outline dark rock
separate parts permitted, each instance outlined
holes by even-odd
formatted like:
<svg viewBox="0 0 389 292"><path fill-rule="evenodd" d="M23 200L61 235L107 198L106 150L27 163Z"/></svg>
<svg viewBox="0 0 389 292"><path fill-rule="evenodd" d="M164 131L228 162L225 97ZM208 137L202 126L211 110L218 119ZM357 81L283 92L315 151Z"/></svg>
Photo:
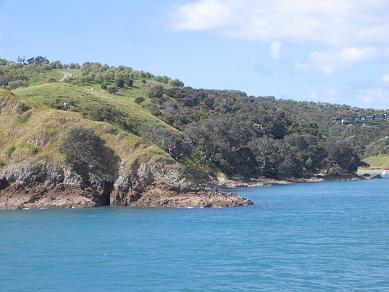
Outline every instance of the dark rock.
<svg viewBox="0 0 389 292"><path fill-rule="evenodd" d="M111 205L118 206L152 207L184 208L226 208L252 205L253 202L236 194L230 193L218 193L203 191L180 191L165 185L156 185L154 186L150 186L141 193L135 193L131 192L127 193L115 193L111 195Z"/></svg>
<svg viewBox="0 0 389 292"><path fill-rule="evenodd" d="M183 170L176 167L172 167L165 161L143 163L136 161L128 168L121 169L116 180L106 177L101 177L95 174L88 174L88 181L84 180L82 176L72 170L65 167L45 162L33 163L25 161L4 167L0 172L0 209L31 208L50 208L91 207L112 205L113 206L158 207L183 208L189 207L200 208L222 208L252 205L251 201L235 194L217 193L195 190L193 178Z"/></svg>
<svg viewBox="0 0 389 292"><path fill-rule="evenodd" d="M6 178L0 178L0 190L2 190L8 187L9 185L8 180L7 182Z"/></svg>

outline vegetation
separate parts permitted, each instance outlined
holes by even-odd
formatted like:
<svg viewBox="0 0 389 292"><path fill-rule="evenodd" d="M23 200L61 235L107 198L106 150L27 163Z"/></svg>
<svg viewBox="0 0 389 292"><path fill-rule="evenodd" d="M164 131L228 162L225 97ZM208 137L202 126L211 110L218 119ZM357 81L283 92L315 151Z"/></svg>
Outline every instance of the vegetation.
<svg viewBox="0 0 389 292"><path fill-rule="evenodd" d="M272 97L253 97L239 91L194 89L186 86L179 80L154 75L123 66L114 67L97 63L71 64L62 64L58 61L32 65L0 60L0 87L4 88L0 93L0 110L3 97L11 98L13 105L0 113L0 122L4 125L0 131L0 158L2 165L29 157L36 159L51 158L64 161L73 167L81 169L87 174L90 167L99 168L100 175L107 174L107 167L120 161L128 163L145 155L151 159L167 159L185 167L197 176L207 177L220 171L231 177L253 177L262 176L274 178L309 177L318 174L336 175L354 173L362 163L362 157L389 154L389 127L387 122L341 125L330 121L337 117L387 113L387 112L331 104L278 100ZM100 161L97 153L109 153L110 161ZM58 82L63 76L63 69L72 74L63 82Z"/></svg>
<svg viewBox="0 0 389 292"><path fill-rule="evenodd" d="M368 164L370 169L389 169L389 155L377 155L379 156L368 157L363 160Z"/></svg>
<svg viewBox="0 0 389 292"><path fill-rule="evenodd" d="M117 171L119 162L118 158L112 150L104 145L104 141L90 129L83 127L74 127L69 131L68 135L62 144L60 149L65 157L65 162L72 166L76 173L83 175L83 178L87 183L90 179L88 174L92 173L96 174L102 177L106 176L113 177Z"/></svg>

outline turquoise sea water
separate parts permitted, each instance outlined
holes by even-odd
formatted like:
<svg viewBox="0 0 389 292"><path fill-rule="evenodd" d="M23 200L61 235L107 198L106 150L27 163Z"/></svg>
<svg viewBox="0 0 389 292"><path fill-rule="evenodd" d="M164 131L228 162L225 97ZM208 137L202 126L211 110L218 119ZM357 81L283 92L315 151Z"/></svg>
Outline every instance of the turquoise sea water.
<svg viewBox="0 0 389 292"><path fill-rule="evenodd" d="M309 291L313 290L332 291L368 290L375 291L389 291L389 179L369 181L316 183L236 190L241 194L250 198L255 202L255 206L232 209L148 209L112 208L53 210L34 210L0 211L0 291L272 291Z"/></svg>

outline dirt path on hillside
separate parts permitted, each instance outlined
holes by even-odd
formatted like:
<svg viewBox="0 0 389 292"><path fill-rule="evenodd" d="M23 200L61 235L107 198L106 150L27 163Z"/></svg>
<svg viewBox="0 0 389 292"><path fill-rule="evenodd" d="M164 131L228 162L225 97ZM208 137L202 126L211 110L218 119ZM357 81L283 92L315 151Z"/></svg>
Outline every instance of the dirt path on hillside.
<svg viewBox="0 0 389 292"><path fill-rule="evenodd" d="M66 79L70 79L73 75L70 71L71 70L65 70L63 71L64 75L59 81L62 82L66 80Z"/></svg>

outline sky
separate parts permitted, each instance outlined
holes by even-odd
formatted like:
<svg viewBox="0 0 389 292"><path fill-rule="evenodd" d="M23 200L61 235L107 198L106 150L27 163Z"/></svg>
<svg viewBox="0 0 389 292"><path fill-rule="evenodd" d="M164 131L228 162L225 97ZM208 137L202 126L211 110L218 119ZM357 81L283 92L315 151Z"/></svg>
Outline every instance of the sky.
<svg viewBox="0 0 389 292"><path fill-rule="evenodd" d="M389 108L389 0L173 0L89 1L69 0L65 1L49 0L0 0L0 58L15 60L20 56L44 55L50 60L60 60L64 63L92 61L115 65L126 65L136 69L180 79L188 86L199 88L234 89L244 91L251 95L346 104L376 108Z"/></svg>

